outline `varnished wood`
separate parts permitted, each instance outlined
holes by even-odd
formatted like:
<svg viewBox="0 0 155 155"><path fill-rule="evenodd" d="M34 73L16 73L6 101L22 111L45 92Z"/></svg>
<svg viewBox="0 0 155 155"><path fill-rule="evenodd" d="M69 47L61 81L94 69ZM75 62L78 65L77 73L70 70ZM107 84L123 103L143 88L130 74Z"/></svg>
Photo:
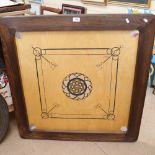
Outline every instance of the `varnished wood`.
<svg viewBox="0 0 155 155"><path fill-rule="evenodd" d="M112 29L119 30L131 30L136 29L140 30L142 29L149 23L154 19L154 16L149 14L143 15L142 14L136 15L129 15L123 14L119 15L115 15L109 14L111 15L72 15L46 16L41 16L29 17L29 16L22 18L24 17L13 17L9 18L5 17L1 19L1 23L4 23L8 28L19 32L34 31L56 31L77 30L87 30L85 31L94 30L104 30L102 29L109 30L114 30ZM80 22L71 22L73 21L73 17L80 17ZM145 17L146 18L148 22L144 22ZM46 23L47 24L42 24L42 20ZM128 19L129 23L126 22L126 19Z"/></svg>
<svg viewBox="0 0 155 155"><path fill-rule="evenodd" d="M47 11L59 14L61 14L62 10L58 8L54 8L46 6L42 6L40 7L41 13L41 15L44 15L44 11Z"/></svg>
<svg viewBox="0 0 155 155"><path fill-rule="evenodd" d="M149 71L150 61L155 32L155 17L152 15L85 15L77 16L81 18L81 23L73 23L72 20L74 16L65 16L61 15L61 16L26 17L22 17L4 18L0 20L0 34L2 39L3 49L5 59L12 93L15 106L16 116L19 129L21 137L25 138L48 139L73 140L103 141L133 141L137 140L139 131L144 102L147 84L147 80ZM48 132L30 131L29 129L28 120L26 112L25 103L21 78L21 73L20 73L16 47L15 40L15 32L43 31L67 31L78 30L82 30L86 31L95 30L139 30L140 34L138 46L137 60L136 65L136 69L134 79L134 83L132 95L132 100L131 104L128 130L127 134L105 133L82 133Z"/></svg>
<svg viewBox="0 0 155 155"><path fill-rule="evenodd" d="M19 5L9 6L4 7L0 7L0 13L4 13L8 12L19 11L29 9L31 8L31 5L29 4L23 4Z"/></svg>

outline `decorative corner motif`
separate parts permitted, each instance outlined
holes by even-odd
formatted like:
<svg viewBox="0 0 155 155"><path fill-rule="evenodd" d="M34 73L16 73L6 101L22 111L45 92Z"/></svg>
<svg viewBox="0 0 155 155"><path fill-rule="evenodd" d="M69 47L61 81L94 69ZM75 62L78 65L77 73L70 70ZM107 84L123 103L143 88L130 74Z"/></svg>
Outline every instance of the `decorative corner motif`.
<svg viewBox="0 0 155 155"><path fill-rule="evenodd" d="M107 48L106 52L108 56L105 60L96 65L97 68L102 69L105 63L111 58L112 58L112 61L117 61L119 59L120 51L121 47L115 47L111 48Z"/></svg>
<svg viewBox="0 0 155 155"><path fill-rule="evenodd" d="M38 60L42 60L43 59L50 65L51 69L53 69L54 71L55 67L59 66L58 65L50 61L45 57L46 53L46 50L42 50L41 48L37 47L34 48L35 47L31 47L33 48L33 53L35 55L35 59Z"/></svg>

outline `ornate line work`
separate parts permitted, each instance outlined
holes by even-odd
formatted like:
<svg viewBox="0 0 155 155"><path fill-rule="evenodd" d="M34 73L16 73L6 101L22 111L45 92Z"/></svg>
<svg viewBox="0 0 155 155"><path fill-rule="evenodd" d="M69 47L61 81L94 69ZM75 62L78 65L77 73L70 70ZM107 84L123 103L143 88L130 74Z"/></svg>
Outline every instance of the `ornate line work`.
<svg viewBox="0 0 155 155"><path fill-rule="evenodd" d="M35 57L36 70L38 82L38 88L40 97L41 117L44 119L50 118L67 119L99 119L114 120L116 116L115 115L116 94L117 90L117 80L119 63L119 59L120 51L121 47L105 48L68 48L46 49L42 49L38 47L34 47L36 48L33 48L33 53ZM110 71L111 76L109 86L110 90L109 94L109 98L108 109L104 109L103 105L101 103L97 103L94 109L101 111L102 115L84 114L61 114L56 112L56 110L62 105L57 103L53 104L52 104L51 108L47 108L46 97L46 91L44 81L45 81L44 76L44 71L42 66L42 62L44 61L48 63L52 70L56 69L58 65L55 63L48 60L47 57L49 55L81 55L89 55L87 54L66 54L65 52L69 50L86 50L84 51L91 50L98 50L105 51L105 53L99 54L101 53L95 54L88 54L91 55L100 55L104 57L103 61L99 62L96 66L99 70L102 70L107 62L110 62L111 66L111 73ZM65 94L72 99L79 100L83 99L87 97L88 97L92 90L92 84L88 77L80 73L71 73L63 79L62 88ZM56 51L59 50L63 51L63 54L56 53L56 54L51 53L51 51ZM76 82L78 83L78 87L74 90L73 86ZM74 74L77 77L72 78L70 77ZM78 77L82 75L84 79L84 80ZM86 79L87 83L86 85L85 81ZM79 86L80 84L80 89Z"/></svg>
<svg viewBox="0 0 155 155"><path fill-rule="evenodd" d="M58 65L48 60L44 55L45 55L45 51L41 49L38 47L33 48L32 46L33 50L33 54L35 55L35 59L37 60L41 60L42 59L46 61L50 66L52 69L55 69Z"/></svg>
<svg viewBox="0 0 155 155"><path fill-rule="evenodd" d="M79 73L72 73L68 75L64 78L64 79L62 83L62 89L65 95L70 98L74 100L80 100L84 99L89 96L92 90L92 83L88 77L83 74Z"/></svg>
<svg viewBox="0 0 155 155"><path fill-rule="evenodd" d="M111 58L113 59L111 60L118 60L119 58L120 52L120 48L122 47L114 47L110 49L106 49L108 50L106 51L108 56L107 59L106 59L98 64L96 66L101 69L102 69L105 63Z"/></svg>

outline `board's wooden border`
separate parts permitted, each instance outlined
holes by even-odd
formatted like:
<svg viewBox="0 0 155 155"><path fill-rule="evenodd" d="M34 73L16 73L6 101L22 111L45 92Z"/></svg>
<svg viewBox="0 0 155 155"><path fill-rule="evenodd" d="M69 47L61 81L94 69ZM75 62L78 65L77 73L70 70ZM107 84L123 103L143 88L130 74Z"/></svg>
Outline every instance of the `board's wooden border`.
<svg viewBox="0 0 155 155"><path fill-rule="evenodd" d="M103 141L135 141L138 137L142 114L143 109L149 71L150 62L154 40L155 30L155 16L151 15L114 15L83 15L75 16L80 18L80 22L73 22L73 15L45 16L21 17L8 17L0 19L0 35L2 42L4 55L12 93L15 109L16 117L21 137L25 138L46 139L73 140ZM16 32L48 31L73 31L71 30L82 31L86 31L95 30L99 31L104 30L138 30L140 34L138 46L138 53L135 71L134 83L133 88L132 97L132 101L130 109L130 114L129 119L128 130L126 134L108 133L75 133L53 132L48 132L30 131L29 128L22 85L22 81L19 69L19 65L17 55L17 51L15 42L15 38Z"/></svg>

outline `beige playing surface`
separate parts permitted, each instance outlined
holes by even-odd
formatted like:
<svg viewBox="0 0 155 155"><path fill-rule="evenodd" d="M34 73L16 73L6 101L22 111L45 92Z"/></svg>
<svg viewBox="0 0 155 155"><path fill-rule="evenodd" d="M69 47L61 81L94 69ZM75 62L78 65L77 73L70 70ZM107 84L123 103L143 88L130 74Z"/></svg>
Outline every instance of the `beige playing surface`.
<svg viewBox="0 0 155 155"><path fill-rule="evenodd" d="M25 32L21 33L21 38L16 38L17 50L19 61L22 82L26 105L29 124L37 126L35 130L54 131L90 132L121 132L121 126L128 126L129 111L130 107L137 52L138 36L133 37L132 32L128 31L71 31L65 32L61 32Z"/></svg>

